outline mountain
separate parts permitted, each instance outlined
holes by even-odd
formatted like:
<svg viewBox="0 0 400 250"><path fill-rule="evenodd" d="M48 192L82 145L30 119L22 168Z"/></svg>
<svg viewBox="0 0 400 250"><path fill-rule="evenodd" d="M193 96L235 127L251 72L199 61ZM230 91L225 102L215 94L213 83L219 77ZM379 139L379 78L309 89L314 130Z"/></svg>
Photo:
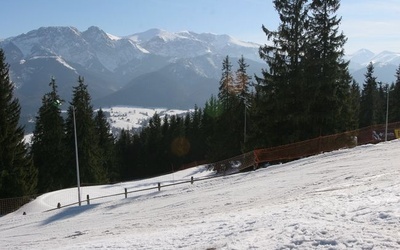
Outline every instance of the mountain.
<svg viewBox="0 0 400 250"><path fill-rule="evenodd" d="M112 105L130 105L150 107L192 108L195 104L202 105L211 95L216 93L221 72L222 58L229 54L233 65L237 60L242 54L250 66L248 74L259 73L264 64L258 57L258 51L259 45L240 41L227 35L220 35L205 33L199 34L188 31L173 33L158 29L154 29L122 37L115 36L93 26L82 32L73 27L43 27L18 36L6 39L0 42L0 47L4 49L7 61L10 65L10 76L16 87L15 95L19 98L22 108L22 112L26 114L35 114L41 104L41 97L50 90L48 84L52 76L56 78L60 96L66 100L70 100L73 86L77 85L78 75L84 76L94 103L98 107Z"/></svg>
<svg viewBox="0 0 400 250"><path fill-rule="evenodd" d="M154 29L121 37L110 34L93 25L84 32L72 27L42 27L17 36L0 41L0 47L4 49L7 61L10 65L10 76L16 87L15 93L21 103L23 116L35 114L40 106L42 96L50 90L48 84L53 75L56 79L60 96L67 101L71 100L72 88L77 85L78 75L84 76L96 108L119 105L130 105L146 107L158 107L188 109L193 108L195 104L202 106L211 95L217 93L223 58L228 54L234 67L239 57L243 55L250 66L248 70L249 75L260 74L267 64L259 59L258 44L240 41L228 35L223 35L185 31L172 33L164 30ZM359 84L363 83L368 62L375 62L375 73L379 81L390 83L394 81L395 71L400 63L400 54L386 51L376 54L364 49L346 57L350 62L350 71Z"/></svg>
<svg viewBox="0 0 400 250"><path fill-rule="evenodd" d="M367 66L371 61L374 65L374 74L377 78L377 81L384 83L391 83L395 81L395 73L398 68L400 64L400 53L386 51L376 54L366 49L362 49L352 54L347 56L346 59L350 61L349 69L353 77L359 84L363 84L365 79L365 75Z"/></svg>

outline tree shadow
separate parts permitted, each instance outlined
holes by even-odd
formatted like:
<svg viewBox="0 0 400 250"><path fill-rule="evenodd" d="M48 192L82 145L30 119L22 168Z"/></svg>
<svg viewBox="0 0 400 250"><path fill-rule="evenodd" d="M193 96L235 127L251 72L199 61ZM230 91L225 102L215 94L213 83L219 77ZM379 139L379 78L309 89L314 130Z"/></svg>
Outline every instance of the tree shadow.
<svg viewBox="0 0 400 250"><path fill-rule="evenodd" d="M56 221L67 219L75 216L85 212L89 210L94 208L100 204L95 204L93 205L78 206L74 207L62 208L59 213L55 214L47 219L43 221L42 225L46 225Z"/></svg>

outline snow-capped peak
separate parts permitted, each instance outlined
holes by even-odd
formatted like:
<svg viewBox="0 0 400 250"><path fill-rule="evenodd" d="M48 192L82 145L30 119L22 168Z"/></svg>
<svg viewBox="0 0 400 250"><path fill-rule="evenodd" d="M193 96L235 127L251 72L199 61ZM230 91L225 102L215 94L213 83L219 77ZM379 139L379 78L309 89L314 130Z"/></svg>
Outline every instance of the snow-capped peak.
<svg viewBox="0 0 400 250"><path fill-rule="evenodd" d="M106 33L108 37L112 40L116 41L122 39L121 37L116 36L109 33Z"/></svg>

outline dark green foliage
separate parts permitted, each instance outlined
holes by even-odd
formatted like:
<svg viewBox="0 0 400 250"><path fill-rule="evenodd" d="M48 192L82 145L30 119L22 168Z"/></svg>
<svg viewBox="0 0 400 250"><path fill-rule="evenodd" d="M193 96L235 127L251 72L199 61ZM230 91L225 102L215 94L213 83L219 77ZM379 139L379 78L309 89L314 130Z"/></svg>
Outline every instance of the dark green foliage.
<svg viewBox="0 0 400 250"><path fill-rule="evenodd" d="M350 113L352 114L349 121L349 128L350 130L354 130L359 128L359 123L360 107L361 93L359 85L357 82L353 81L350 91L350 106L348 106L352 109Z"/></svg>
<svg viewBox="0 0 400 250"><path fill-rule="evenodd" d="M262 146L267 146L278 145L296 141L302 138L306 117L304 114L308 114L308 108L305 102L306 89L304 71L304 59L306 48L306 25L307 17L306 0L287 0L283 1L274 1L275 7L279 15L281 22L277 31L271 31L263 26L263 30L271 44L260 47L260 57L265 60L268 66L268 70L262 70L263 78L256 78L259 85L257 103L257 118L267 119L268 123L261 120L255 122L263 124L257 126L257 129L265 129L266 133L263 137L264 142L261 142Z"/></svg>
<svg viewBox="0 0 400 250"><path fill-rule="evenodd" d="M229 61L229 56L223 61L222 74L219 89L218 100L211 98L206 105L204 113L205 123L210 122L207 140L208 150L207 156L209 160L219 160L231 157L239 154L245 149L246 131L245 122L247 118L247 109L250 105L250 100L249 87L251 78L247 74L247 64L242 56L238 61L238 68L233 74L232 67ZM211 117L210 114L219 114Z"/></svg>
<svg viewBox="0 0 400 250"><path fill-rule="evenodd" d="M23 127L19 126L20 111L20 106L18 100L13 97L13 84L10 80L9 75L9 66L5 61L4 51L0 49L0 198L17 197L32 194L35 192L37 181L37 170L34 168L32 158L28 155L28 151L24 142L24 132Z"/></svg>
<svg viewBox="0 0 400 250"><path fill-rule="evenodd" d="M252 145L256 147L265 147L285 144L347 130L351 127L351 119L354 115L355 108L351 107L350 86L352 80L348 71L348 62L343 60L344 51L343 47L346 41L345 35L338 33L338 26L341 20L334 15L339 7L339 1L314 0L310 2L306 0L275 0L274 4L281 21L277 31L271 31L263 26L264 31L270 43L260 47L260 55L267 63L268 69L262 71L262 77L256 77L257 82L254 106L251 120L255 120L253 136L251 135Z"/></svg>
<svg viewBox="0 0 400 250"><path fill-rule="evenodd" d="M396 79L395 83L391 85L390 89L389 100L389 122L396 122L400 121L400 64L399 67L396 71Z"/></svg>
<svg viewBox="0 0 400 250"><path fill-rule="evenodd" d="M42 99L42 105L39 110L36 120L31 149L35 166L38 168L38 192L43 193L63 188L64 186L64 174L66 157L66 150L64 142L64 121L61 115L61 99L57 92L57 87L55 79L52 77L50 84L52 92L46 93Z"/></svg>
<svg viewBox="0 0 400 250"><path fill-rule="evenodd" d="M104 166L101 161L101 152L99 149L98 142L99 138L96 132L96 128L93 116L93 109L90 103L91 98L87 90L87 85L85 85L83 77L79 77L78 82L78 86L74 87L73 92L73 96L71 105L68 109L68 116L66 120L66 145L68 149L68 157L66 171L69 185L74 185L76 178L76 162L74 128L76 125L76 130L78 149L78 153L81 183L86 184L94 184L105 183L109 180ZM74 123L74 116L76 122Z"/></svg>
<svg viewBox="0 0 400 250"><path fill-rule="evenodd" d="M312 95L304 97L309 100L310 108L310 122L309 127L312 127L308 136L310 138L345 131L351 126L348 123L352 116L353 109L350 106L350 87L352 80L348 71L348 61L343 61L344 51L343 46L347 40L343 33L338 32L341 19L334 14L339 10L340 0L313 0L309 7L310 14L309 25L307 33L307 40L309 41L306 52L307 56L306 62L307 76L307 84Z"/></svg>
<svg viewBox="0 0 400 250"><path fill-rule="evenodd" d="M96 113L94 120L95 124L95 130L98 137L98 147L100 154L100 161L101 167L106 173L109 180L113 182L117 181L119 179L119 175L117 170L115 167L115 139L111 131L111 127L102 109L99 109Z"/></svg>
<svg viewBox="0 0 400 250"><path fill-rule="evenodd" d="M374 71L374 67L372 63L370 63L367 68L367 71L365 75L365 83L363 84L363 88L361 96L360 109L359 127L365 127L378 124L380 120L379 117L380 116L379 111L378 104L379 106L379 99L378 86L375 75L373 75Z"/></svg>

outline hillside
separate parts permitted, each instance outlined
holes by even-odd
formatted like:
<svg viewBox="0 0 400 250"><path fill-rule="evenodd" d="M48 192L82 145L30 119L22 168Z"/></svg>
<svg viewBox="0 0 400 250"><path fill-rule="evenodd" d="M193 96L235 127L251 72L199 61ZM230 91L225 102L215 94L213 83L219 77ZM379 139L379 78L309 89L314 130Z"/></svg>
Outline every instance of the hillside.
<svg viewBox="0 0 400 250"><path fill-rule="evenodd" d="M398 249L400 245L398 230L400 223L400 213L399 209L400 195L399 140L385 143L361 146L351 149L344 149L244 173L167 187L129 194L126 200L123 195L90 201L92 205L74 206L48 212L42 211L56 206L57 202L64 204L77 201L76 188L49 193L39 197L16 212L0 218L1 249L95 249L99 248L124 249L313 249ZM195 168L156 178L112 185L88 187L82 187L83 198L88 194L93 197L123 192L124 187L130 191L157 186L158 181L166 184L188 179L193 175L196 179L212 175L203 165Z"/></svg>

